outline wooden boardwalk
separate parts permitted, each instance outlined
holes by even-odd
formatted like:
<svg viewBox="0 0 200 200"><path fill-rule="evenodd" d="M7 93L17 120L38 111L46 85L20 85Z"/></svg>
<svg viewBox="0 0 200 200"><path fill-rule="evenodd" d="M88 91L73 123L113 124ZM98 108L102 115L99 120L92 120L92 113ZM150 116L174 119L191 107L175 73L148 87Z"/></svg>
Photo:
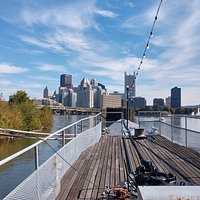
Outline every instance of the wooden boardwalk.
<svg viewBox="0 0 200 200"><path fill-rule="evenodd" d="M101 195L106 186L111 187L115 186L118 182L126 181L125 153L126 151L128 154L130 163L134 171L140 164L140 161L136 152L130 139L125 139L119 136L102 136L99 142L83 152L79 158L67 172L61 182L61 190L56 200L73 199L84 199L96 199L101 198ZM146 160L150 160L159 170L159 171L167 173L172 172L177 178L177 183L183 181L188 185L200 185L200 154L190 149L172 143L161 136L156 136L152 139L138 140L133 142Z"/></svg>

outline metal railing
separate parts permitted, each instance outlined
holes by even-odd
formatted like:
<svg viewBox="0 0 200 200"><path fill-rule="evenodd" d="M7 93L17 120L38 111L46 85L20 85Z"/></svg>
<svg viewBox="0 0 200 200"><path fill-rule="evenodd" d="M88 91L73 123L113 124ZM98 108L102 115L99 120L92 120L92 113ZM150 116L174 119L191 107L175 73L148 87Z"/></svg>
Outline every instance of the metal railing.
<svg viewBox="0 0 200 200"><path fill-rule="evenodd" d="M165 137L171 141L174 142L179 143L179 144L184 146L193 148L196 150L200 151L200 146L199 148L200 140L200 118L198 115L197 117L185 115L181 115L161 116L160 114L160 116L156 118L148 117L141 117L141 115L138 119L138 122L141 128L144 128L146 133L150 133L152 129L152 128L156 128L158 130L159 134Z"/></svg>
<svg viewBox="0 0 200 200"><path fill-rule="evenodd" d="M4 199L18 199L22 200L29 199L35 200L36 199L55 199L58 194L60 190L60 181L63 176L69 168L75 161L83 151L96 142L100 139L102 127L101 122L101 112L99 114L82 119L60 130L53 133L47 137L12 155L0 161L0 172L6 170L6 166L10 165L15 167L15 174L7 174L6 178L11 180L10 184L12 184L12 179L14 178L19 180L14 182L17 184L10 187L10 191L5 188L3 188L3 184L1 184L1 194L4 190L8 192L3 195ZM24 170L24 175L22 178L18 176L17 170ZM20 156L25 156L27 163L20 162ZM48 150L44 151L43 152L44 146L48 146ZM27 168L31 168L28 171Z"/></svg>

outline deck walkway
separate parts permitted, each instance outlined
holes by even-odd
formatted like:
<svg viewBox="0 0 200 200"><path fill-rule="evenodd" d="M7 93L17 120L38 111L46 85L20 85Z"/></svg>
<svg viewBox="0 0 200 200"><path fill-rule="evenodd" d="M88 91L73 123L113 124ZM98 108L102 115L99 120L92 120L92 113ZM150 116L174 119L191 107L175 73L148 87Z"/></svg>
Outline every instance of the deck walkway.
<svg viewBox="0 0 200 200"><path fill-rule="evenodd" d="M135 151L130 139L126 139L119 136L102 136L99 142L83 152L79 158L67 172L61 182L61 190L56 200L77 199L79 194L79 199L96 199L101 198L101 195L106 186L111 187L115 186L118 183L126 180L126 170L124 162L125 154L126 150L128 153L130 162L134 170L140 165L140 161ZM138 140L134 142L143 157L147 160L151 160L156 167L161 171L167 173L172 172L177 178L177 183L184 181L188 185L200 185L200 154L190 149L172 143L163 137L161 136L156 136L152 139Z"/></svg>

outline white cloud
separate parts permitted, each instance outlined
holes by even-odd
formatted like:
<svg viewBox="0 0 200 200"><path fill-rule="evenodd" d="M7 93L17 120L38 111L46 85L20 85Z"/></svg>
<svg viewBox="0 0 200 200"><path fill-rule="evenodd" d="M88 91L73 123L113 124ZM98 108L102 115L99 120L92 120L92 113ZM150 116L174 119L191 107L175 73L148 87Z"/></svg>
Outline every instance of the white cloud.
<svg viewBox="0 0 200 200"><path fill-rule="evenodd" d="M11 85L11 81L7 80L0 80L0 85L4 86L8 86Z"/></svg>
<svg viewBox="0 0 200 200"><path fill-rule="evenodd" d="M26 72L28 69L26 68L24 68L12 65L13 64L5 63L0 63L0 74L17 74Z"/></svg>
<svg viewBox="0 0 200 200"><path fill-rule="evenodd" d="M43 63L39 64L36 65L38 65L38 69L40 69L42 71L46 71L46 72L50 71L61 72L65 72L66 70L66 68L64 66L60 65L45 64L41 64Z"/></svg>
<svg viewBox="0 0 200 200"><path fill-rule="evenodd" d="M76 1L69 3L66 5L58 6L54 6L46 8L36 7L38 8L34 10L31 8L27 8L22 11L21 17L27 25L31 26L35 24L42 24L46 26L55 27L62 27L69 28L77 30L82 30L86 29L90 27L95 27L95 24L92 18L92 17L94 13L95 6L94 1L89 0L86 4L85 2L81 3L80 1L76 2Z"/></svg>
<svg viewBox="0 0 200 200"><path fill-rule="evenodd" d="M108 17L113 18L117 17L118 15L110 11L106 10L95 10L95 13L100 15L104 17Z"/></svg>

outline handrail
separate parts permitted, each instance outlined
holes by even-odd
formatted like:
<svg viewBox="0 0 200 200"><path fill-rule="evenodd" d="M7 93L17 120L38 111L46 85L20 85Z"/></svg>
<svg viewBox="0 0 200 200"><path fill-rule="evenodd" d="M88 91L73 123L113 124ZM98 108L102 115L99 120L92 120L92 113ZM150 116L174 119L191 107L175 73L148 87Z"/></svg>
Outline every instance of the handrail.
<svg viewBox="0 0 200 200"><path fill-rule="evenodd" d="M53 136L54 136L63 131L69 128L75 126L73 125L80 123L78 122L84 121L88 119L97 117L102 114L100 113L99 113L96 115L87 117L83 119L81 119L61 129L53 133L41 140L41 137L39 141L29 146L24 149L23 149L16 153L0 161L0 166L10 161L15 158L32 149L37 146L43 142L44 142Z"/></svg>

